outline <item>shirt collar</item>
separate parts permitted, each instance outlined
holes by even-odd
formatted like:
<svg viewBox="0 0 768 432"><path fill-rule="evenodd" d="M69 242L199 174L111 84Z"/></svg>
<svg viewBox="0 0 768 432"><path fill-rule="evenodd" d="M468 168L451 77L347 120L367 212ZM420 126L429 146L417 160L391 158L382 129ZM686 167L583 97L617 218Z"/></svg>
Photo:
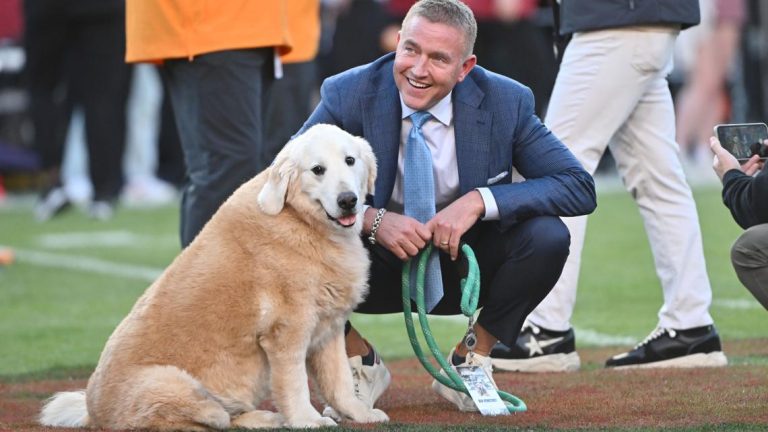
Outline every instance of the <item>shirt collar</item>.
<svg viewBox="0 0 768 432"><path fill-rule="evenodd" d="M450 126L452 119L452 92L451 92L442 99L428 111L433 117L446 126ZM400 99L402 111L402 120L408 117L417 111L407 106L403 101L401 94Z"/></svg>

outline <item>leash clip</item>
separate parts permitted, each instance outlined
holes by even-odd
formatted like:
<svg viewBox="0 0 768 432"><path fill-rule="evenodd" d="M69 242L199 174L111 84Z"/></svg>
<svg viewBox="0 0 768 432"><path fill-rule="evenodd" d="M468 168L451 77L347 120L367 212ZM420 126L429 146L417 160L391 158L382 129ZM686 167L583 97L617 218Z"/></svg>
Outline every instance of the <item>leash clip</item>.
<svg viewBox="0 0 768 432"><path fill-rule="evenodd" d="M474 329L473 325L474 323L474 319L473 315L470 315L468 325L468 329L464 337L464 343L468 350L470 355L471 355L477 343L477 338Z"/></svg>

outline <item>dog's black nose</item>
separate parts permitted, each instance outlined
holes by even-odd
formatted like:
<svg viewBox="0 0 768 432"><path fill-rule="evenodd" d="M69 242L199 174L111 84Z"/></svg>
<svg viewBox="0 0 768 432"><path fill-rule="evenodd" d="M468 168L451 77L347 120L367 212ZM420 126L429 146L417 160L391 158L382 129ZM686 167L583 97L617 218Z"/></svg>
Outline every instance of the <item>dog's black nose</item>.
<svg viewBox="0 0 768 432"><path fill-rule="evenodd" d="M356 195L352 192L343 192L338 195L337 200L339 207L345 210L351 210L355 208L358 199Z"/></svg>

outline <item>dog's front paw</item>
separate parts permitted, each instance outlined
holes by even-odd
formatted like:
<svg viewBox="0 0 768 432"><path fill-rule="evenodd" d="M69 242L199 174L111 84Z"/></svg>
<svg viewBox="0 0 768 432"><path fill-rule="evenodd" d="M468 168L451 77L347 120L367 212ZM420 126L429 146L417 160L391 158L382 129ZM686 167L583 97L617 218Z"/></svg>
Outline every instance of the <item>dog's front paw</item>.
<svg viewBox="0 0 768 432"><path fill-rule="evenodd" d="M300 419L295 421L290 421L285 425L292 428L309 428L330 427L337 426L337 423L332 419L328 417L319 417L315 418Z"/></svg>
<svg viewBox="0 0 768 432"><path fill-rule="evenodd" d="M366 410L366 411L355 416L352 420L356 422L363 423L369 423L388 422L389 418L387 414L381 410L373 408L375 409Z"/></svg>

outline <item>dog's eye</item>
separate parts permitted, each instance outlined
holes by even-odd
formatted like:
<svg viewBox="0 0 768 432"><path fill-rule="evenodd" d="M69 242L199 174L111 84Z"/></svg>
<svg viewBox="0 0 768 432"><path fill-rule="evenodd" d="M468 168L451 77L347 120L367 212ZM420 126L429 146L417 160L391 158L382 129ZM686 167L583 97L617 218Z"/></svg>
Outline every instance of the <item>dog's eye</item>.
<svg viewBox="0 0 768 432"><path fill-rule="evenodd" d="M324 174L326 170L325 167L324 167L320 165L315 165L315 166L311 168L311 170L315 175L320 176Z"/></svg>
<svg viewBox="0 0 768 432"><path fill-rule="evenodd" d="M349 166L350 166L354 165L355 161L355 158L350 156L347 156L345 159L346 164Z"/></svg>

